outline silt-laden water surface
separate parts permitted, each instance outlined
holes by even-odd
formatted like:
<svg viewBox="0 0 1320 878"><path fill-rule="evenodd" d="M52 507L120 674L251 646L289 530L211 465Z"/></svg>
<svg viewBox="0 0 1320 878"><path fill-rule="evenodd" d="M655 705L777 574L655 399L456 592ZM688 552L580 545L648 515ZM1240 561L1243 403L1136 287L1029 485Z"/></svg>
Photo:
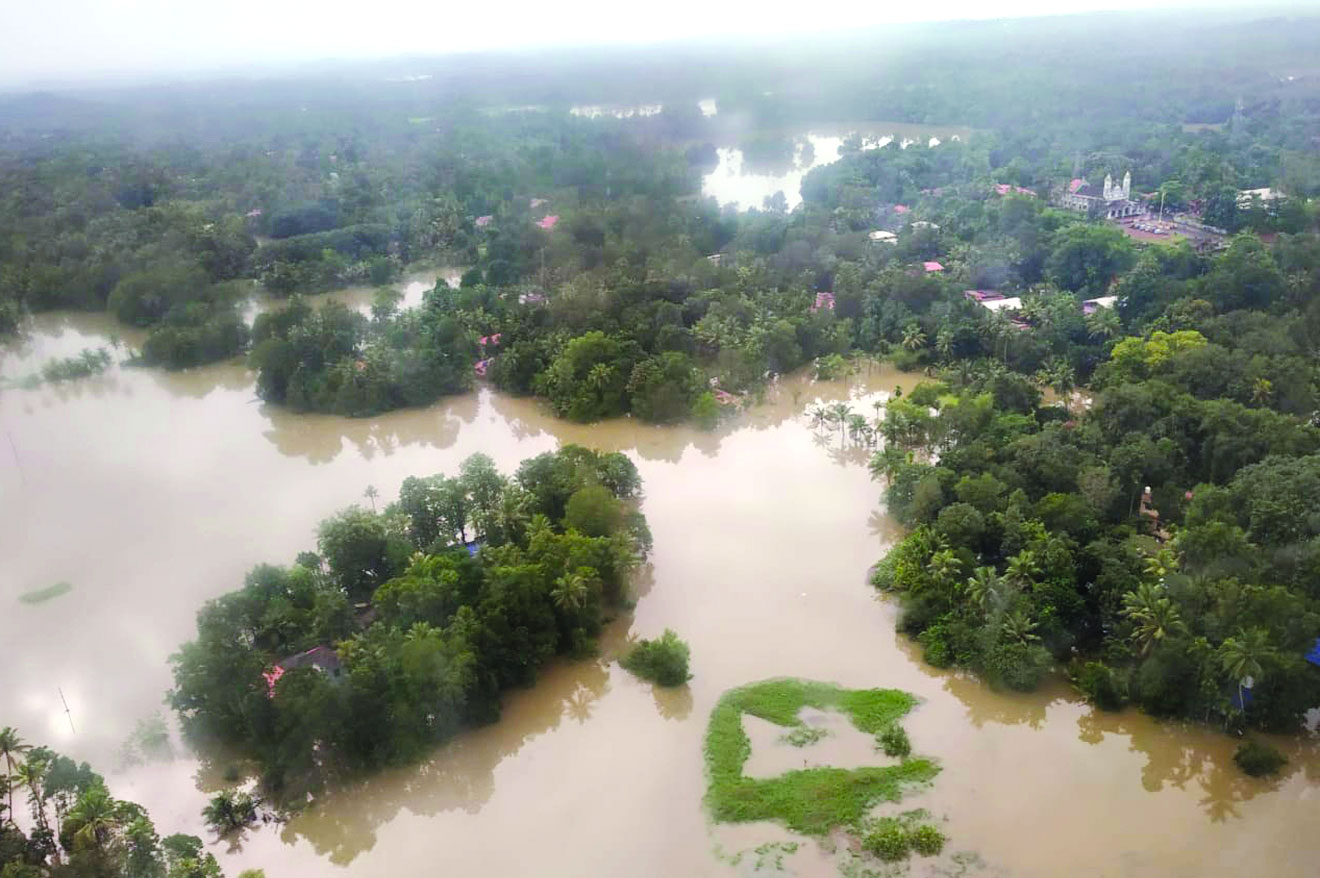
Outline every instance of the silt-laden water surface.
<svg viewBox="0 0 1320 878"><path fill-rule="evenodd" d="M711 708L725 689L779 674L909 690L924 700L906 721L916 751L937 758L944 769L929 789L903 800L942 819L952 851L973 851L986 874L1036 876L1315 875L1320 858L1320 761L1314 740L1284 742L1292 761L1283 777L1262 782L1245 777L1231 763L1234 741L1205 729L1160 723L1132 712L1098 714L1060 684L1028 696L996 694L967 676L930 669L894 631L894 609L865 583L866 570L898 535L865 468L866 454L812 428L803 411L817 400L848 400L858 412L916 378L875 369L838 384L786 378L756 407L715 433L618 421L587 426L556 421L538 404L485 389L426 408L360 420L292 414L258 402L250 372L235 362L177 374L117 365L101 376L60 385L0 391L0 640L4 645L0 721L109 773L114 793L146 804L161 830L206 834L198 814L220 773L177 745L174 758L124 765L120 750L138 722L162 709L170 653L191 634L200 603L235 587L257 562L287 563L313 543L316 523L344 505L361 502L368 484L392 498L405 476L454 471L465 456L484 451L508 472L525 458L570 441L629 454L643 475L655 552L637 587L636 611L607 629L599 659L555 665L530 690L511 693L500 723L462 735L423 764L386 773L334 795L287 825L261 827L235 848L213 846L229 873L261 866L272 876L530 875L547 876L666 876L751 874L754 857L731 866L731 854L789 834L769 826L709 827L703 812L702 736ZM35 319L25 342L6 350L0 371L8 379L33 371L47 358L135 336L103 316L52 314ZM629 638L657 635L668 626L689 640L695 678L682 690L660 691L625 674L612 659ZM838 728L816 746L787 751L761 728L749 771L778 771L802 761L852 766L868 758L863 745ZM783 864L798 874L834 874L836 863L810 843ZM18 595L60 580L75 586L69 594L30 607ZM947 858L912 862L913 874L951 866Z"/></svg>

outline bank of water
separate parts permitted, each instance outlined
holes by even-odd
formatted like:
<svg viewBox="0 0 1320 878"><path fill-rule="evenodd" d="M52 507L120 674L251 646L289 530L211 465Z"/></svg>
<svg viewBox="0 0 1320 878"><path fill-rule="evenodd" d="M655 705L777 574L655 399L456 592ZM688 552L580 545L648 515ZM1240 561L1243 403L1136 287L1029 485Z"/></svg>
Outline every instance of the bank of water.
<svg viewBox="0 0 1320 878"><path fill-rule="evenodd" d="M455 471L461 459L480 450L509 472L522 459L571 441L627 453L640 469L656 551L637 585L636 611L608 628L599 659L554 665L532 689L511 693L501 722L460 736L420 765L387 772L331 796L287 825L259 828L237 847L214 846L229 872L260 865L272 876L519 875L725 875L749 872L751 859L731 867L727 855L786 835L770 826L708 827L703 811L702 739L710 710L725 689L779 674L912 691L924 701L905 721L916 751L938 758L944 768L930 788L903 801L942 819L952 850L975 850L989 875L1313 875L1320 858L1320 763L1314 741L1287 742L1292 763L1282 778L1262 782L1242 776L1231 763L1232 741L1204 729L1159 723L1135 713L1097 714L1061 685L1030 695L995 694L965 675L929 669L894 631L894 608L865 584L865 571L899 535L865 469L866 454L811 426L803 411L817 400L847 399L858 412L916 378L876 369L833 384L786 378L759 405L715 433L646 426L627 419L586 426L556 421L540 405L484 389L425 408L360 420L292 414L260 404L244 366L229 363L178 373L118 366L86 380L0 392L0 642L5 646L0 721L108 771L115 793L145 803L161 827L207 836L198 814L224 769L180 750L175 758L119 768L121 747L139 720L157 712L169 683L168 655L193 633L193 615L204 601L236 587L255 562L286 562L313 544L316 523L373 487L389 498L408 475ZM51 314L34 320L27 341L5 351L0 373L29 372L45 360L133 335L98 315ZM694 679L680 690L659 691L621 671L613 659L631 638L656 635L669 626L691 643ZM812 764L865 761L865 749L843 732L801 752ZM809 843L784 863L799 874L833 875L836 863ZM74 590L39 605L22 604L18 595L63 580ZM782 754L751 763L758 772L791 764Z"/></svg>

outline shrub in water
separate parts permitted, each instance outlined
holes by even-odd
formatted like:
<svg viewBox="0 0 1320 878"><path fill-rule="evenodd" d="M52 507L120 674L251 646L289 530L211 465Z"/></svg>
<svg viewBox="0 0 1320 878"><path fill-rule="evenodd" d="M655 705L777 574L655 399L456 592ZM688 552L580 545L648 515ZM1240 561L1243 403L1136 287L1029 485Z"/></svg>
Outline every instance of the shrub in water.
<svg viewBox="0 0 1320 878"><path fill-rule="evenodd" d="M865 838L863 844L866 849L881 859L892 862L903 859L908 855L911 845L911 838L909 833L902 825L895 821L885 821Z"/></svg>
<svg viewBox="0 0 1320 878"><path fill-rule="evenodd" d="M938 855L942 850L946 838L939 829L929 824L925 824L913 829L909 836L912 849L923 856L931 856Z"/></svg>
<svg viewBox="0 0 1320 878"><path fill-rule="evenodd" d="M689 648L672 630L666 629L661 637L654 640L642 640L621 662L624 668L638 676L664 686L678 686L690 679L689 669Z"/></svg>
<svg viewBox="0 0 1320 878"><path fill-rule="evenodd" d="M877 737L879 744L887 756L904 758L910 755L911 747L909 738L902 726L894 723L882 730Z"/></svg>
<svg viewBox="0 0 1320 878"><path fill-rule="evenodd" d="M1089 702L1103 710L1111 711L1120 709L1124 703L1124 698L1115 674L1112 669L1099 662L1087 662L1072 674L1075 684Z"/></svg>
<svg viewBox="0 0 1320 878"><path fill-rule="evenodd" d="M1287 763L1287 758L1279 751L1267 743L1252 738L1239 746L1234 756L1234 760L1245 773L1254 777L1266 776L1275 773Z"/></svg>

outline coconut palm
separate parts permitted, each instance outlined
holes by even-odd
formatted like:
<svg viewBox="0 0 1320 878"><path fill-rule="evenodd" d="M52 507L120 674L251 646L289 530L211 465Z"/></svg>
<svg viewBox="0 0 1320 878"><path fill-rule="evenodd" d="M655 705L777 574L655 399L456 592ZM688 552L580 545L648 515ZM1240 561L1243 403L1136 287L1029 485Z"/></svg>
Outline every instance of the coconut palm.
<svg viewBox="0 0 1320 878"><path fill-rule="evenodd" d="M1272 383L1269 379L1262 377L1258 377L1253 381L1251 396L1251 400L1254 404L1262 406L1267 405L1273 397L1273 387Z"/></svg>
<svg viewBox="0 0 1320 878"><path fill-rule="evenodd" d="M914 322L908 324L903 331L903 336L901 342L902 347L910 351L916 351L924 348L927 342L927 337L918 323Z"/></svg>
<svg viewBox="0 0 1320 878"><path fill-rule="evenodd" d="M229 790L223 790L211 798L203 810L202 815L206 823L221 836L227 835L248 825L256 820L256 803L248 793Z"/></svg>
<svg viewBox="0 0 1320 878"><path fill-rule="evenodd" d="M1024 608L1019 607L1004 616L1002 624L1002 630L1005 635L1012 640L1024 644L1039 640L1039 636L1034 633L1038 623L1031 619L1028 611Z"/></svg>
<svg viewBox="0 0 1320 878"><path fill-rule="evenodd" d="M969 600L984 613L991 601L997 597L999 585L999 577L993 566L982 566L976 568L973 573L966 581L966 593Z"/></svg>
<svg viewBox="0 0 1320 878"><path fill-rule="evenodd" d="M1039 566L1033 553L1029 550L1023 550L1010 558L1003 578L1010 584L1019 589L1026 589L1041 572Z"/></svg>
<svg viewBox="0 0 1320 878"><path fill-rule="evenodd" d="M1170 598L1158 591L1149 583L1141 583L1135 591L1124 595L1122 615L1134 624L1132 639L1140 645L1142 656L1147 655L1153 647L1187 629Z"/></svg>
<svg viewBox="0 0 1320 878"><path fill-rule="evenodd" d="M586 603L590 593L590 580L580 571L565 574L557 579L555 586L551 592L551 598L556 607L565 611L576 611L581 609Z"/></svg>
<svg viewBox="0 0 1320 878"><path fill-rule="evenodd" d="M852 407L843 402L835 403L830 406L830 417L831 423L837 425L840 432L841 441L849 419L853 413Z"/></svg>
<svg viewBox="0 0 1320 878"><path fill-rule="evenodd" d="M600 391L607 387L613 378L615 372L614 367L604 363L596 363L589 371L586 377L586 384L594 390Z"/></svg>
<svg viewBox="0 0 1320 878"><path fill-rule="evenodd" d="M1071 364L1064 360L1056 358L1048 362L1044 368L1037 372L1036 380L1054 390L1058 396L1066 400L1069 393L1074 389L1076 381L1076 374Z"/></svg>
<svg viewBox="0 0 1320 878"><path fill-rule="evenodd" d="M1161 549L1153 555L1146 557L1144 565L1144 570L1148 577L1158 582L1162 582L1169 573L1174 572L1178 569L1179 562L1175 553L1166 547Z"/></svg>
<svg viewBox="0 0 1320 878"><path fill-rule="evenodd" d="M947 326L940 328L936 335L935 346L942 359L947 360L951 360L954 347L955 339L953 331Z"/></svg>
<svg viewBox="0 0 1320 878"><path fill-rule="evenodd" d="M808 415L811 420L813 428L818 430L829 421L829 414L826 408L822 406L814 406L808 411Z"/></svg>
<svg viewBox="0 0 1320 878"><path fill-rule="evenodd" d="M74 833L74 841L79 846L100 851L108 841L111 834L119 825L119 805L103 786L93 786L84 792L69 813L69 822L78 827Z"/></svg>
<svg viewBox="0 0 1320 878"><path fill-rule="evenodd" d="M945 548L933 553L927 567L932 577L942 584L946 584L954 582L961 572L961 563L953 549Z"/></svg>
<svg viewBox="0 0 1320 878"><path fill-rule="evenodd" d="M45 788L49 765L44 760L29 758L18 766L13 779L17 785L26 787L29 792L29 803L38 826L43 829L48 829L49 825L46 815L46 806L48 799Z"/></svg>
<svg viewBox="0 0 1320 878"><path fill-rule="evenodd" d="M1273 655L1275 649L1270 645L1268 631L1262 628L1254 628L1240 631L1238 636L1225 639L1219 648L1219 658L1224 671L1237 682L1239 693L1239 704L1245 705L1243 689L1248 683L1263 676L1262 660Z"/></svg>
<svg viewBox="0 0 1320 878"><path fill-rule="evenodd" d="M855 443L861 444L867 437L870 431L870 428L865 417L859 414L851 414L848 419L848 430L850 439Z"/></svg>
<svg viewBox="0 0 1320 878"><path fill-rule="evenodd" d="M375 502L379 495L378 491L373 485L368 485L364 492L364 497L368 499L371 502L373 514L376 510Z"/></svg>
<svg viewBox="0 0 1320 878"><path fill-rule="evenodd" d="M1113 308L1099 308L1094 312L1087 316L1085 320L1089 335L1096 338L1109 339L1118 335L1121 330L1121 322L1119 316Z"/></svg>
<svg viewBox="0 0 1320 878"><path fill-rule="evenodd" d="M31 747L23 742L14 728L7 726L0 730L0 754L5 759L7 777L12 778L14 774L14 757L30 752ZM13 824L13 784L10 782L8 792L8 819Z"/></svg>

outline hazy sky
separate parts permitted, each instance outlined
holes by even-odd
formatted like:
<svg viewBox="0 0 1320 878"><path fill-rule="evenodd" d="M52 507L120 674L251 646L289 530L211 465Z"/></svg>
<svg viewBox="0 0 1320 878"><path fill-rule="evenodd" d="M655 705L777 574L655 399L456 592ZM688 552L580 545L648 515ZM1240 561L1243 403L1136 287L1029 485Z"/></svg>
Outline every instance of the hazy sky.
<svg viewBox="0 0 1320 878"><path fill-rule="evenodd" d="M1255 6L1250 0L937 0L820 0L811 3L756 0L658 0L651 2L608 0L340 0L0 0L0 85L110 74L195 72L236 65L273 64L336 58L359 58L533 46L655 42L691 37L801 33L906 21L1027 16L1073 11L1191 7ZM769 14L782 8L792 14Z"/></svg>

